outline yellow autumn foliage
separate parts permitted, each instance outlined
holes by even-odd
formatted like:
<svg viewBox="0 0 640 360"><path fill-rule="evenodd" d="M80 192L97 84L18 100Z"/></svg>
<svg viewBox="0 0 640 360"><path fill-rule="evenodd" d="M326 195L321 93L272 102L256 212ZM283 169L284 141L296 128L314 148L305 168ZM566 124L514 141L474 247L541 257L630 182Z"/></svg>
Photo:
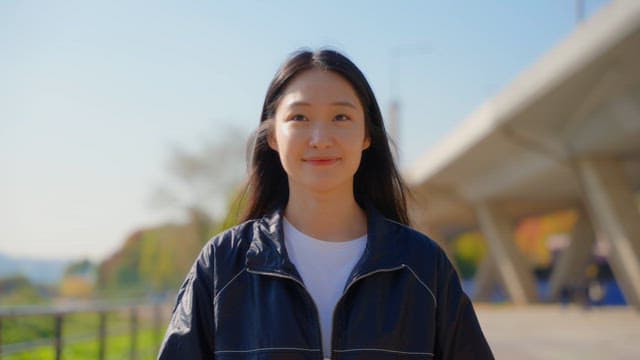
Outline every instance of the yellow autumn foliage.
<svg viewBox="0 0 640 360"><path fill-rule="evenodd" d="M476 263L483 258L487 250L486 242L480 232L476 231L468 232L462 234L454 240L454 251L457 258Z"/></svg>
<svg viewBox="0 0 640 360"><path fill-rule="evenodd" d="M515 241L519 249L526 257L533 266L540 267L545 267L549 265L551 261L551 253L547 241L550 236L556 234L570 234L578 219L578 215L575 210L569 209L555 212L540 216L525 218L516 225L515 230ZM471 262L477 264L484 256L487 251L487 244L481 232L477 231L470 231L461 234L452 240L453 250L456 258L462 261Z"/></svg>
<svg viewBox="0 0 640 360"><path fill-rule="evenodd" d="M89 298L92 294L94 287L93 281L88 278L84 276L78 275L69 275L64 277L59 286L59 292L62 297L79 298Z"/></svg>
<svg viewBox="0 0 640 360"><path fill-rule="evenodd" d="M530 261L534 266L545 267L549 265L551 261L551 252L548 246L547 241L550 235L562 233L570 233L575 225L578 216L576 211L570 209L555 212L542 216L526 218L517 225L515 232L515 240L519 249Z"/></svg>

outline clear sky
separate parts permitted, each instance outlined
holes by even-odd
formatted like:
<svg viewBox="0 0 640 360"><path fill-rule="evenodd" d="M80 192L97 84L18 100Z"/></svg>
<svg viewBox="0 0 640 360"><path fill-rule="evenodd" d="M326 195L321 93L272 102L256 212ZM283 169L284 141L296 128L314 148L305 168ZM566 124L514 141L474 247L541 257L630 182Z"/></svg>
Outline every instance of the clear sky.
<svg viewBox="0 0 640 360"><path fill-rule="evenodd" d="M167 163L173 145L191 149L225 132L219 130L230 124L249 132L256 126L266 87L278 66L289 53L299 48L329 46L345 52L366 74L385 114L393 98L401 104L399 148L402 167L406 167L482 103L493 96L575 28L575 0L481 1L48 1L0 1L0 253L43 258L90 258L98 261L113 252L133 230L175 218L175 213L153 205L151 193L168 178ZM586 17L608 2L604 0L585 0Z"/></svg>

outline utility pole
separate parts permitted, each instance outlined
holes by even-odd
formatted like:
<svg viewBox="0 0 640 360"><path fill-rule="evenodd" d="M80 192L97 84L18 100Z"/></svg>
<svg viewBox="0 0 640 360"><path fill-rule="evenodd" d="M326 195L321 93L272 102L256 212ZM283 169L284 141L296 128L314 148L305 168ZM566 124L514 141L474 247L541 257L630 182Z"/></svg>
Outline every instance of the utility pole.
<svg viewBox="0 0 640 360"><path fill-rule="evenodd" d="M575 0L575 20L576 24L581 23L584 18L584 0Z"/></svg>
<svg viewBox="0 0 640 360"><path fill-rule="evenodd" d="M389 76L390 98L389 108L387 116L388 132L391 142L392 151L396 165L400 166L400 118L400 106L396 92L396 81L397 76L396 71L399 67L398 60L403 57L424 55L430 53L430 47L423 44L416 44L416 45L401 47L396 47L390 50L389 55Z"/></svg>
<svg viewBox="0 0 640 360"><path fill-rule="evenodd" d="M399 157L399 145L400 141L399 136L399 116L400 106L398 101L392 99L390 104L388 117L388 121L389 127L388 132L390 140L392 153L393 154L395 163L398 165L400 160Z"/></svg>

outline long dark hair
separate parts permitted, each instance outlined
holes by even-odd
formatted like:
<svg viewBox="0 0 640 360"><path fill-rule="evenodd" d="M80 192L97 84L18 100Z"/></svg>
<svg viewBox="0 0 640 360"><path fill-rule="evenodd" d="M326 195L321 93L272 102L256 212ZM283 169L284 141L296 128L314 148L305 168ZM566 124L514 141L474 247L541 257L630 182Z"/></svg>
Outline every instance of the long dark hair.
<svg viewBox="0 0 640 360"><path fill-rule="evenodd" d="M245 191L249 196L242 221L259 218L286 204L289 194L287 176L281 164L277 152L269 147L268 138L273 130L273 121L278 104L283 92L292 79L304 71L316 68L336 73L344 78L350 83L357 94L365 112L365 130L370 140L370 146L363 152L360 165L354 176L354 198L362 208L372 206L387 218L405 224L409 224L405 195L406 189L394 162L382 116L373 91L361 71L345 56L335 50L320 50L315 52L299 51L291 55L278 70L268 88L264 102L259 126L248 149L250 166L248 183Z"/></svg>

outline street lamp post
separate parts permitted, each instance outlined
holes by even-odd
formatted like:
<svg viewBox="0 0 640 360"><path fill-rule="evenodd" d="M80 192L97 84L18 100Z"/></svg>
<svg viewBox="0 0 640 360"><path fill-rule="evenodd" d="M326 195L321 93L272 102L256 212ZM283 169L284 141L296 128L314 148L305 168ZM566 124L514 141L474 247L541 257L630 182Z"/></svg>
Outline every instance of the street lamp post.
<svg viewBox="0 0 640 360"><path fill-rule="evenodd" d="M399 151L400 147L400 104L396 90L396 86L395 81L397 77L395 73L397 66L397 61L402 57L406 57L426 54L430 52L430 48L423 44L421 45L416 45L392 48L389 53L389 72L390 102L387 117L388 131L395 162L399 165L400 157Z"/></svg>

